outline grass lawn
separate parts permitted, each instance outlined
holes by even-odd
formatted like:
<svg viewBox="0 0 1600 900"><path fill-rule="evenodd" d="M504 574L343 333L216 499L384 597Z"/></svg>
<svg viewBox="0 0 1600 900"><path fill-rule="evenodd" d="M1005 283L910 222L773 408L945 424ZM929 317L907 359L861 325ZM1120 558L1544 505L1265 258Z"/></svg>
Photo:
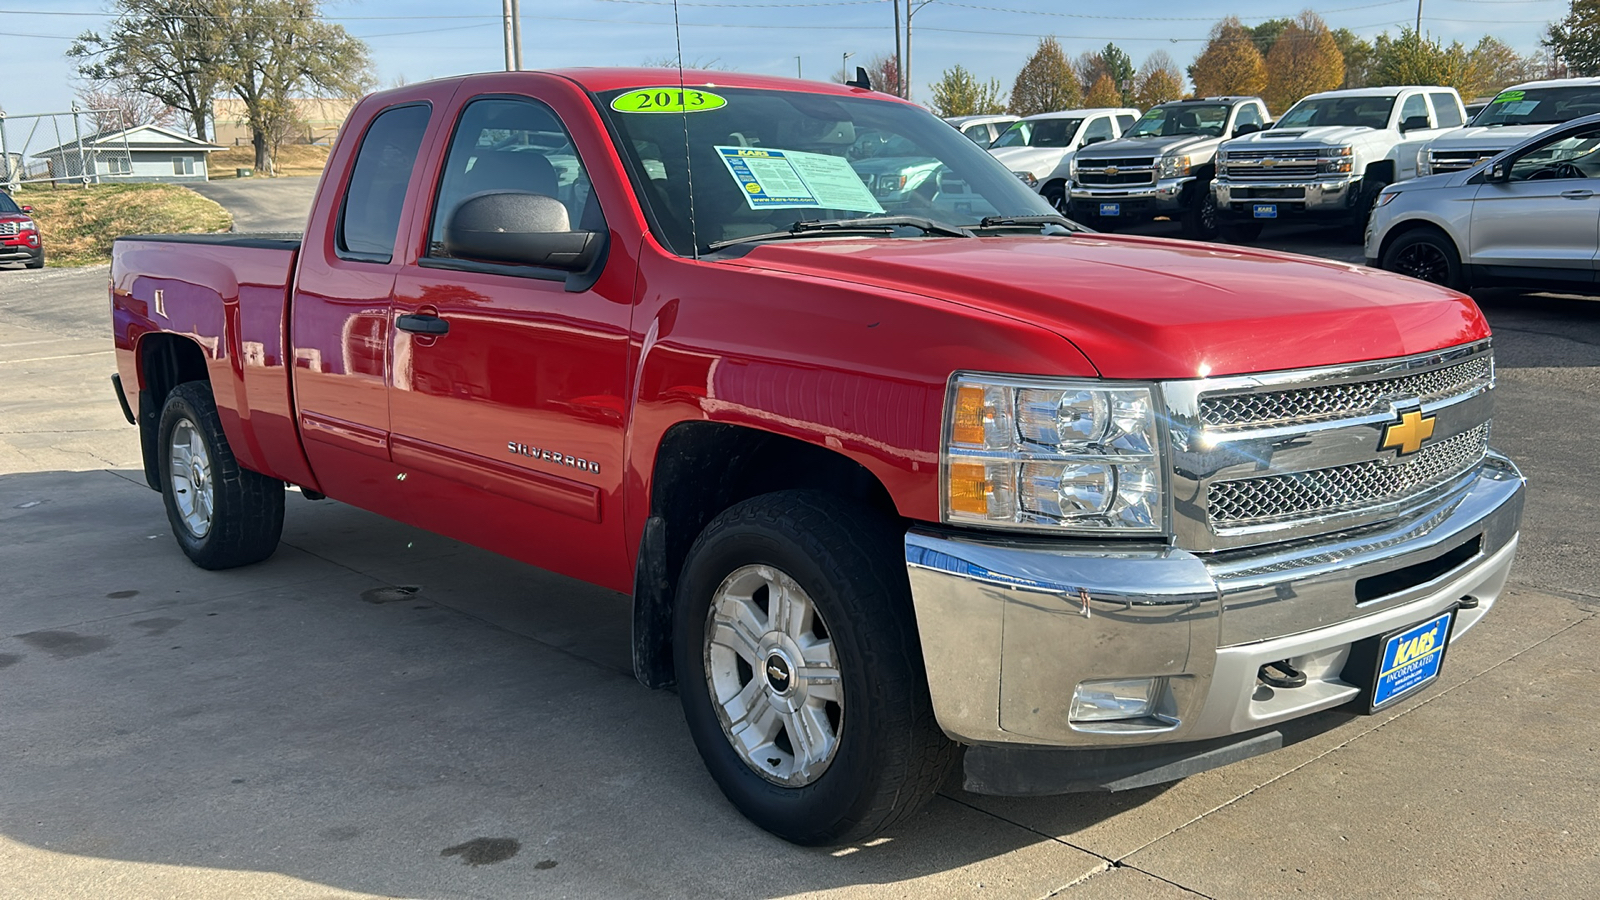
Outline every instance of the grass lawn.
<svg viewBox="0 0 1600 900"><path fill-rule="evenodd" d="M120 184L56 189L26 188L13 195L18 204L33 206L32 216L39 222L48 266L81 266L109 262L113 239L124 235L158 233L206 233L227 231L233 222L230 214L216 203L183 186L167 184Z"/></svg>
<svg viewBox="0 0 1600 900"><path fill-rule="evenodd" d="M291 144L280 148L277 157L277 174L281 176L320 174L325 166L331 147L316 145ZM208 169L211 180L234 178L236 169L241 167L254 168L254 148L246 145L212 153L208 160ZM257 171L257 175L265 174Z"/></svg>

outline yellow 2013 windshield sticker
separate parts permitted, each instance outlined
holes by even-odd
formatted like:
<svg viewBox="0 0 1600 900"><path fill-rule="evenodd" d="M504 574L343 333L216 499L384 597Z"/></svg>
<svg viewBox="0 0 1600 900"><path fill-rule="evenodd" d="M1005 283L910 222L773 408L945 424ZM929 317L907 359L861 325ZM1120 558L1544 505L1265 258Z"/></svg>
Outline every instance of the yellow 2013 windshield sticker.
<svg viewBox="0 0 1600 900"><path fill-rule="evenodd" d="M658 87L634 90L617 96L610 104L613 110L628 113L672 113L677 114L708 111L724 107L728 101L721 96L701 89L670 87Z"/></svg>

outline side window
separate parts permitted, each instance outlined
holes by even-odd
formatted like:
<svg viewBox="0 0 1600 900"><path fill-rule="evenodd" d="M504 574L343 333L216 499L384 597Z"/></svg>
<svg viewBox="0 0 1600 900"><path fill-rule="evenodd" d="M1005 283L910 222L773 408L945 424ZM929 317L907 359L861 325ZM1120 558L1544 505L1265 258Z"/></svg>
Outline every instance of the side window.
<svg viewBox="0 0 1600 900"><path fill-rule="evenodd" d="M1127 115L1120 115L1116 117L1119 133L1125 134L1134 124L1136 120L1135 117Z"/></svg>
<svg viewBox="0 0 1600 900"><path fill-rule="evenodd" d="M393 107L378 114L363 136L344 199L336 235L336 253L340 258L387 264L391 260L407 188L423 135L430 117L430 107L423 105Z"/></svg>
<svg viewBox="0 0 1600 900"><path fill-rule="evenodd" d="M442 239L450 215L465 199L483 192L516 192L537 194L557 199L567 210L567 229L604 230L604 221L592 191L590 180L569 135L552 110L540 102L522 98L491 97L474 100L465 107L456 126L437 193L429 240L428 257L448 258Z"/></svg>
<svg viewBox="0 0 1600 900"><path fill-rule="evenodd" d="M189 156L175 156L172 158L174 173L176 175L190 175L194 174L194 158Z"/></svg>
<svg viewBox="0 0 1600 900"><path fill-rule="evenodd" d="M1242 125L1253 124L1259 127L1265 127L1265 120L1261 112L1260 107L1253 103L1240 106L1234 125L1235 130Z"/></svg>
<svg viewBox="0 0 1600 900"><path fill-rule="evenodd" d="M1429 95L1434 109L1436 126L1440 128L1453 128L1463 125L1465 120L1458 99L1452 94L1445 92L1437 92Z"/></svg>
<svg viewBox="0 0 1600 900"><path fill-rule="evenodd" d="M1600 177L1600 128L1588 128L1576 133L1570 133L1530 150L1514 162L1510 174L1510 181L1545 180L1559 180Z"/></svg>
<svg viewBox="0 0 1600 900"><path fill-rule="evenodd" d="M963 134L975 142L981 145L986 145L990 139L989 126L985 123L979 123L968 126L962 130Z"/></svg>
<svg viewBox="0 0 1600 900"><path fill-rule="evenodd" d="M1110 117L1100 116L1091 120L1084 130L1083 139L1083 145L1104 140L1109 140L1115 137Z"/></svg>
<svg viewBox="0 0 1600 900"><path fill-rule="evenodd" d="M1402 124L1408 119L1417 116L1427 118L1429 114L1428 106L1423 94L1412 94L1406 98L1402 106L1397 125Z"/></svg>

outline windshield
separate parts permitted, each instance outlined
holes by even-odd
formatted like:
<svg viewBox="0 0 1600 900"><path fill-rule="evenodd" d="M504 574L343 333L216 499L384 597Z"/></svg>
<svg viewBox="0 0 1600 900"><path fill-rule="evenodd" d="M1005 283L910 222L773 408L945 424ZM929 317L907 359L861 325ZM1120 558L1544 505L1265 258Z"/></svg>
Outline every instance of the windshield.
<svg viewBox="0 0 1600 900"><path fill-rule="evenodd" d="M1050 215L1053 209L986 152L929 112L900 102L797 92L736 88L688 89L681 104L675 87L601 93L601 110L611 121L636 174L641 202L652 215L656 236L681 256L710 252L712 245L791 229L800 222L912 216L950 228L973 225L985 217ZM927 228L888 226L881 229L896 238L932 234ZM647 100L655 108L663 97L672 111L662 114L638 106L650 91L662 96Z"/></svg>
<svg viewBox="0 0 1600 900"><path fill-rule="evenodd" d="M9 195L0 192L0 213L12 214L21 212L20 208L12 199Z"/></svg>
<svg viewBox="0 0 1600 900"><path fill-rule="evenodd" d="M1225 105L1185 105L1180 107L1156 108L1149 110L1124 137L1141 138L1189 135L1223 136L1230 108Z"/></svg>
<svg viewBox="0 0 1600 900"><path fill-rule="evenodd" d="M1296 127L1346 126L1367 127L1377 129L1385 129L1396 98L1391 96L1351 97L1336 97L1304 100L1292 107L1273 127L1277 129Z"/></svg>
<svg viewBox="0 0 1600 900"><path fill-rule="evenodd" d="M1023 120L1015 123L991 145L991 149L1019 146L1042 147L1069 147L1083 119L1060 118L1055 119Z"/></svg>
<svg viewBox="0 0 1600 900"><path fill-rule="evenodd" d="M1600 86L1573 86L1503 91L1472 119L1470 126L1489 126L1559 124L1590 114L1600 113Z"/></svg>

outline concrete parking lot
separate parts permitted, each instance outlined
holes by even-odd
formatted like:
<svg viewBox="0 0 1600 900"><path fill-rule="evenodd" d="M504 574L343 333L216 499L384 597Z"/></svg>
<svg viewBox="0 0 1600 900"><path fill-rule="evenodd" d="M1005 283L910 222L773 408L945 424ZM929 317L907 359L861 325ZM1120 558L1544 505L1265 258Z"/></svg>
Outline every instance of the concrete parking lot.
<svg viewBox="0 0 1600 900"><path fill-rule="evenodd" d="M885 838L834 850L797 849L749 826L721 797L697 758L672 693L646 691L628 674L628 600L334 503L290 496L284 543L268 563L218 574L194 569L174 545L158 495L142 485L136 431L122 420L106 380L112 370L103 269L0 273L0 824L0 898L229 897L991 897L1590 896L1600 879L1600 722L1593 713L1600 668L1600 510L1592 500L1600 403L1600 300L1495 292L1479 298L1495 328L1500 382L1494 439L1530 476L1527 520L1512 588L1485 623L1451 650L1441 685L1377 718L1325 713L1284 750L1162 787L1119 794L1012 800L972 796L949 784L921 816ZM1345 258L1360 251L1313 232L1267 235L1269 245Z"/></svg>

